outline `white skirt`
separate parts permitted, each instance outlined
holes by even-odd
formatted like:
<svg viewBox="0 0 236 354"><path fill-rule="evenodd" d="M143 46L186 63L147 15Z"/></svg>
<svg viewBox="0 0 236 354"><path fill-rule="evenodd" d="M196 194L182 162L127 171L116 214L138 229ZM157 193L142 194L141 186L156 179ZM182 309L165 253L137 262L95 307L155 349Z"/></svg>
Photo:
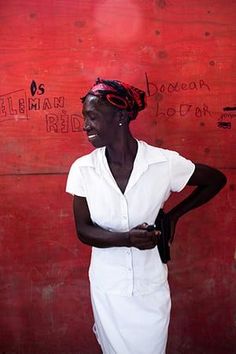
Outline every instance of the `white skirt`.
<svg viewBox="0 0 236 354"><path fill-rule="evenodd" d="M164 282L156 292L148 295L141 295L128 297L115 295L101 292L95 289L91 285L91 298L95 323L93 328L95 334L104 354L164 354L167 341L171 304L169 287L168 282Z"/></svg>

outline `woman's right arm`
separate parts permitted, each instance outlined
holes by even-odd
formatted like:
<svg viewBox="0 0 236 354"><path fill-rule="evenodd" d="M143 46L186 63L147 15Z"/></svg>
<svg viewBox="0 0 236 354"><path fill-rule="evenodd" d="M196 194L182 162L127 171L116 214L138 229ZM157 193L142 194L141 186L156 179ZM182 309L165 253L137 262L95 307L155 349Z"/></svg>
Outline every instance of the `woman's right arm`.
<svg viewBox="0 0 236 354"><path fill-rule="evenodd" d="M154 248L157 243L157 237L160 233L157 231L150 231L152 232L146 230L146 225L140 225L133 229L128 232L111 232L104 229L96 225L94 225L91 219L87 202L85 197L74 196L73 203L73 207L76 229L78 237L83 243L100 248L117 247L135 247L141 250Z"/></svg>

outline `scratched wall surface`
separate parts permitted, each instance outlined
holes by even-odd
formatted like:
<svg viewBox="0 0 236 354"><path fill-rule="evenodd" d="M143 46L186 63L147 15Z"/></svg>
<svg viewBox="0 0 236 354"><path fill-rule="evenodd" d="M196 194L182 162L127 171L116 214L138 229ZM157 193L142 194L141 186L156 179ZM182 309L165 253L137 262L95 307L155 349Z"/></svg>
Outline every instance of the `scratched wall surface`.
<svg viewBox="0 0 236 354"><path fill-rule="evenodd" d="M145 0L61 1L12 0L0 2L0 69L0 151L1 155L0 174L0 254L0 352L30 354L94 354L100 352L91 330L92 320L87 272L91 250L76 239L71 208L71 197L64 193L67 172L74 159L92 150L82 130L81 105L79 99L98 76L119 79L129 82L145 90L148 96L148 107L131 127L136 137L158 146L176 150L192 160L220 168L227 175L228 184L213 201L187 215L179 222L170 265L170 279L173 303L167 354L210 354L235 353L236 321L235 275L236 271L235 234L235 180L236 82L235 52L236 22L236 2L219 0ZM167 209L179 201L192 190L188 187L182 194L173 196L166 206Z"/></svg>

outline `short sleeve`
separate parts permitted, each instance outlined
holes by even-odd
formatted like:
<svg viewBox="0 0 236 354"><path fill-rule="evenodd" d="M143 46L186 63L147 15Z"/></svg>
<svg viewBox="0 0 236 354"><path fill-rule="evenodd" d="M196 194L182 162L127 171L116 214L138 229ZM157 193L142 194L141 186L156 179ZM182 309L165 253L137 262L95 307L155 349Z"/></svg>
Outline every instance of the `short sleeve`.
<svg viewBox="0 0 236 354"><path fill-rule="evenodd" d="M84 180L81 169L83 169L75 162L74 162L71 167L68 176L66 186L66 192L71 194L83 197L86 197L85 189L84 184Z"/></svg>
<svg viewBox="0 0 236 354"><path fill-rule="evenodd" d="M176 192L180 192L186 185L193 173L195 169L195 164L190 160L183 157L176 152L173 152L171 159L170 166L170 171L171 177L170 175L171 183L171 191Z"/></svg>

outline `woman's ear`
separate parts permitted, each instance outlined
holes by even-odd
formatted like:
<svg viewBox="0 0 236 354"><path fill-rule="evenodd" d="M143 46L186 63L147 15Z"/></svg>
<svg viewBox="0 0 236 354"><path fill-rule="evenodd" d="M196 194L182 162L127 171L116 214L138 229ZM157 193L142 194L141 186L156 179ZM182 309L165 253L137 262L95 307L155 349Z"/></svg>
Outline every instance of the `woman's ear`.
<svg viewBox="0 0 236 354"><path fill-rule="evenodd" d="M129 119L128 114L125 110L120 110L118 113L117 117L118 121L119 128L120 127L126 125L130 124L129 123Z"/></svg>

